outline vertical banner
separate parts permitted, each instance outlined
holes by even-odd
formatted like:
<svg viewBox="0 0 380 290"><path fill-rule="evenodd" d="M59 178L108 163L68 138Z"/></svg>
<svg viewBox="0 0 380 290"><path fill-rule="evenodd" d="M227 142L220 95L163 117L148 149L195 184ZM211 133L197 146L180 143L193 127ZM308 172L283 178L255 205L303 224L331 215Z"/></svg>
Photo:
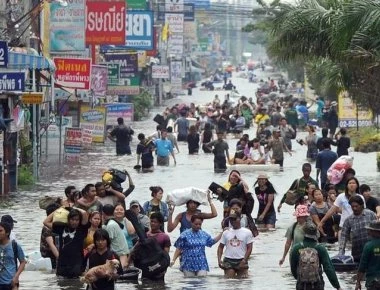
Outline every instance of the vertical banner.
<svg viewBox="0 0 380 290"><path fill-rule="evenodd" d="M170 80L172 89L171 90L172 93L177 93L177 94L182 92L182 62L180 61L171 61L170 66Z"/></svg>
<svg viewBox="0 0 380 290"><path fill-rule="evenodd" d="M66 161L70 163L79 163L80 159L80 155L82 147L82 129L80 128L74 128L70 127L65 129L64 147L65 155L65 161Z"/></svg>
<svg viewBox="0 0 380 290"><path fill-rule="evenodd" d="M183 33L184 15L183 13L165 13L165 24L168 24L169 26L170 33Z"/></svg>
<svg viewBox="0 0 380 290"><path fill-rule="evenodd" d="M105 139L105 134L106 112L106 107L98 107L92 108L89 106L80 106L80 128L85 129L92 131L92 142L99 143L104 143Z"/></svg>
<svg viewBox="0 0 380 290"><path fill-rule="evenodd" d="M175 55L182 56L183 52L184 41L184 37L183 34L175 33L177 34L174 34L170 35L169 39L168 50L168 54L171 55Z"/></svg>
<svg viewBox="0 0 380 290"><path fill-rule="evenodd" d="M65 7L58 3L52 2L50 5L50 49L52 52L75 51L81 51L85 50L85 0L76 0L74 1L69 1L70 3Z"/></svg>
<svg viewBox="0 0 380 290"><path fill-rule="evenodd" d="M117 125L117 118L122 117L124 120L124 122L133 122L134 120L134 108L132 103L117 103L113 104L106 104L107 111L107 115L106 122L107 128L112 127Z"/></svg>
<svg viewBox="0 0 380 290"><path fill-rule="evenodd" d="M105 95L106 94L108 79L108 66L92 65L91 70L91 90L94 96L97 97L101 97Z"/></svg>
<svg viewBox="0 0 380 290"><path fill-rule="evenodd" d="M90 90L91 63L91 59L69 58L54 58L54 62L56 67L56 80L59 85L66 87L79 89Z"/></svg>
<svg viewBox="0 0 380 290"><path fill-rule="evenodd" d="M86 3L86 45L96 45L100 44L117 45L125 45L125 27L126 5L125 1L88 1Z"/></svg>
<svg viewBox="0 0 380 290"><path fill-rule="evenodd" d="M339 128L356 127L358 122L359 127L367 127L373 125L373 115L371 110L358 108L357 106L350 97L347 91L340 93L338 97L338 106Z"/></svg>

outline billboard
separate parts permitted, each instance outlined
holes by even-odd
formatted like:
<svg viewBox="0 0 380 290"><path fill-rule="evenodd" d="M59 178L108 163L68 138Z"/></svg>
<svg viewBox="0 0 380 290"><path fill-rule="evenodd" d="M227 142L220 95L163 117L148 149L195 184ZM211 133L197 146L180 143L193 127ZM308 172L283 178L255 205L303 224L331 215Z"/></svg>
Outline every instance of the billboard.
<svg viewBox="0 0 380 290"><path fill-rule="evenodd" d="M119 75L120 79L127 78L133 76L138 73L138 56L137 52L119 52L121 53L105 54L104 56L105 60L110 63L116 63L120 65L119 71Z"/></svg>
<svg viewBox="0 0 380 290"><path fill-rule="evenodd" d="M171 33L183 33L184 15L183 13L165 13L165 24L167 24L169 25L169 29Z"/></svg>
<svg viewBox="0 0 380 290"><path fill-rule="evenodd" d="M153 17L153 11L133 10L128 10L126 17L126 39L125 46L131 49L144 50L149 50L153 49L154 45L154 33L153 26L154 22Z"/></svg>
<svg viewBox="0 0 380 290"><path fill-rule="evenodd" d="M125 45L125 27L126 23L125 20L126 14L125 1L118 2L100 1L86 1L86 45L110 44L121 45Z"/></svg>
<svg viewBox="0 0 380 290"><path fill-rule="evenodd" d="M90 130L92 134L92 141L96 143L103 143L105 140L105 134L106 112L106 107L95 107L93 108L89 106L80 106L80 127L87 130Z"/></svg>
<svg viewBox="0 0 380 290"><path fill-rule="evenodd" d="M72 88L88 90L90 89L91 69L91 59L71 58L53 58L56 68L56 73L55 71L56 80L58 84L65 87Z"/></svg>
<svg viewBox="0 0 380 290"><path fill-rule="evenodd" d="M373 115L371 110L358 108L356 104L352 100L347 92L341 92L338 97L338 106L339 128L356 127L358 122L359 127L372 126Z"/></svg>
<svg viewBox="0 0 380 290"><path fill-rule="evenodd" d="M50 5L50 49L52 52L75 51L81 51L85 50L85 0L77 0L75 1L70 1L70 5L63 7L58 3L52 2Z"/></svg>
<svg viewBox="0 0 380 290"><path fill-rule="evenodd" d="M122 117L124 120L124 122L133 122L134 118L133 113L134 115L134 108L132 103L116 103L114 104L106 104L107 112L106 125L109 126L116 126L117 124L117 118Z"/></svg>

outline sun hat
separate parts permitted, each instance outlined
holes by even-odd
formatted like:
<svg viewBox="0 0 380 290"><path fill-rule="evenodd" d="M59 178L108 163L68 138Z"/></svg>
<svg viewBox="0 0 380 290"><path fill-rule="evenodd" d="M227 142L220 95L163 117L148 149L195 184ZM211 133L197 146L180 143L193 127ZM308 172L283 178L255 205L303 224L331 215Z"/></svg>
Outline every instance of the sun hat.
<svg viewBox="0 0 380 290"><path fill-rule="evenodd" d="M307 205L298 205L295 210L294 215L295 216L298 218L299 217L306 217L310 216L310 215Z"/></svg>
<svg viewBox="0 0 380 290"><path fill-rule="evenodd" d="M258 179L269 179L268 175L264 173L260 173L257 178Z"/></svg>
<svg viewBox="0 0 380 290"><path fill-rule="evenodd" d="M380 221L372 221L367 227L366 225L366 229L374 231L376 231L380 232Z"/></svg>
<svg viewBox="0 0 380 290"><path fill-rule="evenodd" d="M318 238L318 232L317 228L315 224L311 222L307 222L304 227L303 229L304 233L304 237L316 240L317 242Z"/></svg>

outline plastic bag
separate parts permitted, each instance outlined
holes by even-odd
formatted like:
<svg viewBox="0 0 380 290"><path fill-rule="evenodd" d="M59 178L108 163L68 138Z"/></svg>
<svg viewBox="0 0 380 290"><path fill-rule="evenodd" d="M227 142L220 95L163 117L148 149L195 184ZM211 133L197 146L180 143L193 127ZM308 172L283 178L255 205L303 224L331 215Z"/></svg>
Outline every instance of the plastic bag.
<svg viewBox="0 0 380 290"><path fill-rule="evenodd" d="M351 168L353 164L353 156L343 155L338 158L330 167L327 172L327 176L331 184L338 184L343 179L344 173L345 173L347 169Z"/></svg>
<svg viewBox="0 0 380 290"><path fill-rule="evenodd" d="M172 192L167 195L167 199L166 202L173 205L178 206L185 204L190 200L192 200L200 203L201 204L206 205L208 204L207 191L193 187L186 187L188 188L176 189L172 191Z"/></svg>

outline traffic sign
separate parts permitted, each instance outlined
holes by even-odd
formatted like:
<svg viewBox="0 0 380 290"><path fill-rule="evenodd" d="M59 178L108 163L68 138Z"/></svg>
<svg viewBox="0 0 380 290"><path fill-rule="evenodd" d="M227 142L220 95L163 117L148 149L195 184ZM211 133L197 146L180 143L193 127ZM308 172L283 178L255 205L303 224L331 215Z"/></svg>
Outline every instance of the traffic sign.
<svg viewBox="0 0 380 290"><path fill-rule="evenodd" d="M22 102L25 104L42 104L43 100L43 93L39 92L27 92L29 93L24 93L22 96Z"/></svg>
<svg viewBox="0 0 380 290"><path fill-rule="evenodd" d="M6 68L8 64L8 46L6 41L0 41L0 67Z"/></svg>

